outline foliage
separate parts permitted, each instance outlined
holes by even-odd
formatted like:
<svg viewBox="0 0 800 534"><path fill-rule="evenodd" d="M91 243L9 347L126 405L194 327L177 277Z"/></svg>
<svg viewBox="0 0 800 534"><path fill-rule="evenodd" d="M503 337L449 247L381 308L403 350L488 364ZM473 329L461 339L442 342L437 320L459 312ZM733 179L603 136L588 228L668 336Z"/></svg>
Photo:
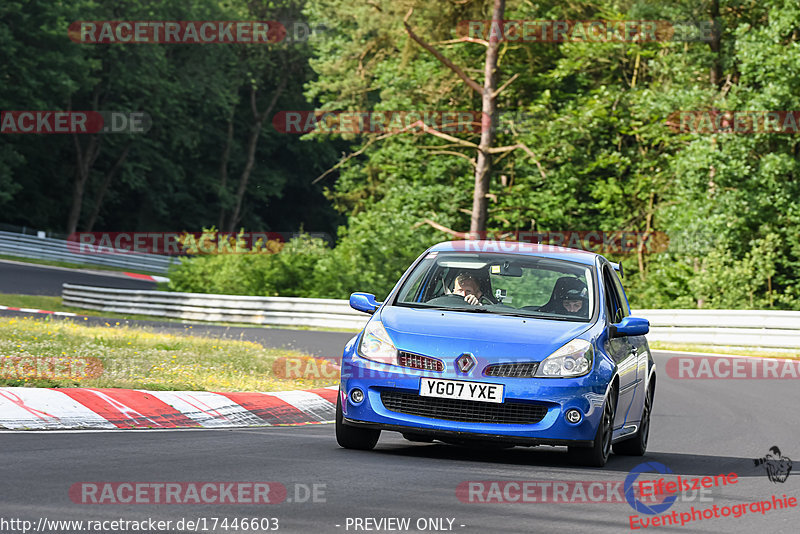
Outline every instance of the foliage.
<svg viewBox="0 0 800 534"><path fill-rule="evenodd" d="M692 133L670 129L673 113L682 110L767 111L800 110L800 8L796 0L585 0L580 2L507 0L506 20L649 20L715 22L708 40L641 42L502 42L498 59L499 81L513 80L499 95L498 145L528 147L493 156L487 225L490 232L539 231L662 232L671 238L668 251L610 257L624 262L632 307L800 308L800 136L789 134ZM489 19L493 5L487 0L424 2L416 0L331 0L235 1L223 3L86 0L55 2L8 0L0 6L0 45L11 60L0 65L0 109L61 109L89 105L97 90L110 106L148 109L155 126L145 137L121 136L106 141L90 174L79 226L88 224L97 210L97 229L180 230L221 225L235 204L238 181L248 163L248 134L255 125L248 100L254 90L260 111L285 77L287 85L275 109L452 111L480 109L480 99L457 75L409 38L402 23L405 16L416 32L481 83L484 45L458 40L459 21ZM409 264L431 244L468 229L474 177L474 151L420 132L392 136L311 134L300 137L283 135L266 125L260 135L237 229L321 231L338 234L334 249L306 237L290 242L279 253L197 257L172 271L172 289L240 294L345 297L356 289L384 296ZM65 25L74 20L136 19L215 19L302 17L326 31L302 46L283 44L271 47L66 45ZM77 165L72 139L58 136L4 136L0 149L0 208L11 223L59 228L66 220ZM99 193L105 176L127 143L131 152L103 202ZM311 182L339 158L342 163L317 184ZM460 139L476 142L477 133L462 133Z"/></svg>
<svg viewBox="0 0 800 534"><path fill-rule="evenodd" d="M4 0L0 5L0 46L5 54L0 66L0 110L99 110L148 113L153 125L146 134L99 135L99 150L82 193L75 193L77 162L76 143L86 152L93 136L3 134L0 144L0 204L4 222L65 233L72 201L79 200L78 231L193 231L205 226L218 225L222 214L230 211L247 158L248 138L252 127L251 88L255 89L257 109L264 110L281 79L287 82L275 109L302 109L308 105L302 95L302 86L313 74L308 65L309 47L303 43L247 44L83 44L70 41L67 29L73 21L134 20L297 20L301 18L297 0L209 2L189 0L179 2L95 0L67 0L59 3L39 0ZM277 132L268 120L261 129L237 225L259 230L293 231L305 222L317 232L333 233L342 219L330 208L319 187L312 186L310 181L334 161L340 141L321 145ZM104 187L107 176L127 147L129 151L116 176ZM227 144L227 181L220 174ZM228 142L228 121L233 131Z"/></svg>
<svg viewBox="0 0 800 534"><path fill-rule="evenodd" d="M276 247L272 241L263 247L239 253L202 255L182 260L181 264L173 266L169 274L169 289L175 291L212 293L238 295L317 297L313 273L317 262L327 254L328 250L323 240L302 235ZM210 237L215 230L205 230L204 236Z"/></svg>

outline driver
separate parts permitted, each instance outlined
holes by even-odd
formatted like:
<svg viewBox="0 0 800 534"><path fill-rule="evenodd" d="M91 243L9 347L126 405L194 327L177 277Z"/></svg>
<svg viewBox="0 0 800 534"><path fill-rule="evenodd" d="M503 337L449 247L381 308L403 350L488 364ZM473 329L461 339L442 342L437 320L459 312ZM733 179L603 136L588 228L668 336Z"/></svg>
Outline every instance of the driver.
<svg viewBox="0 0 800 534"><path fill-rule="evenodd" d="M479 283L474 276L466 272L461 272L456 278L454 284L453 294L463 296L465 301L472 305L481 306L480 300L483 296Z"/></svg>
<svg viewBox="0 0 800 534"><path fill-rule="evenodd" d="M566 313L570 315L585 315L584 308L584 303L586 292L585 288L581 290L577 289L567 289L561 296L561 305Z"/></svg>

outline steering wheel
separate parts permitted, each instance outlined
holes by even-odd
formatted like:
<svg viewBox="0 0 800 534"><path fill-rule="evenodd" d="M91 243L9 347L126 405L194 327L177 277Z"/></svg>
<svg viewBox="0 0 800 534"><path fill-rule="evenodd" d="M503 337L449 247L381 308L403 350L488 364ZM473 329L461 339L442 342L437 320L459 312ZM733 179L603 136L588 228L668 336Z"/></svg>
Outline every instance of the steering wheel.
<svg viewBox="0 0 800 534"><path fill-rule="evenodd" d="M457 301L467 306L474 306L465 301L463 296L451 293L449 294L443 295L430 300L426 302L426 304L448 306L454 305ZM483 303L484 300L490 304L493 304L489 300L482 296L479 302Z"/></svg>

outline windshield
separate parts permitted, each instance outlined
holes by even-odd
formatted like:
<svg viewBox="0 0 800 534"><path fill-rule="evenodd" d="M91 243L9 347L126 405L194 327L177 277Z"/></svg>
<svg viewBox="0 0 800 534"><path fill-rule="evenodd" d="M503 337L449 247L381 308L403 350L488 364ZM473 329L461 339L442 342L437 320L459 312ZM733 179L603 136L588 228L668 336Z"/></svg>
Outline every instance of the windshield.
<svg viewBox="0 0 800 534"><path fill-rule="evenodd" d="M401 287L395 304L401 306L508 315L586 322L594 314L595 294L591 267L563 260L507 254L447 252L430 252L416 267Z"/></svg>

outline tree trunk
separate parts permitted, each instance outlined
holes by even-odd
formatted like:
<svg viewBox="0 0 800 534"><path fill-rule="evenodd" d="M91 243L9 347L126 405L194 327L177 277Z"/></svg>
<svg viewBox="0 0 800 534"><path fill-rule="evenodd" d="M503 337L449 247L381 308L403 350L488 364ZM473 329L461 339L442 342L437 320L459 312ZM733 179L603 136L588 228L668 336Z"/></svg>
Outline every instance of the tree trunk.
<svg viewBox="0 0 800 534"><path fill-rule="evenodd" d="M130 150L131 144L129 143L125 148L110 170L106 173L100 189L98 192L94 207L92 213L86 226L86 231L91 232L92 231L100 212L106 194L112 180L126 159Z"/></svg>
<svg viewBox="0 0 800 534"><path fill-rule="evenodd" d="M72 196L71 207L67 223L67 234L71 234L76 232L81 213L86 183L88 179L91 169L99 154L100 150L101 140L98 135L91 135L84 151L79 140L78 134L73 133L73 137L76 150L76 170Z"/></svg>
<svg viewBox="0 0 800 534"><path fill-rule="evenodd" d="M231 147L233 141L234 127L233 121L235 112L235 105L228 120L226 142L222 155L220 165L220 192L219 194L220 208L217 229L221 231L224 227L225 223L226 202L227 192L228 165Z"/></svg>
<svg viewBox="0 0 800 534"><path fill-rule="evenodd" d="M651 192L649 197L648 212L647 210L645 231L640 240L637 249L637 255L640 279L642 281L646 281L644 258L644 253L645 243L652 231L652 219L655 193Z"/></svg>
<svg viewBox="0 0 800 534"><path fill-rule="evenodd" d="M473 198L473 204L470 225L470 233L480 235L486 232L487 218L487 208L491 171L491 155L489 151L493 146L495 138L495 131L494 126L496 118L497 62L499 46L499 40L496 34L490 30L489 43L485 59L483 92L482 97L482 122L481 135L476 162ZM492 19L492 27L496 24L501 25L504 16L505 0L494 0Z"/></svg>
<svg viewBox="0 0 800 534"><path fill-rule="evenodd" d="M263 113L258 113L257 109L256 94L256 88L251 85L251 109L253 113L254 121L250 131L247 148L247 158L245 166L241 174L235 200L234 209L228 221L226 231L233 233L241 217L242 206L244 195L246 191L250 176L255 164L255 154L259 137L263 126L263 122L269 117L286 85L286 78L283 78L276 89L268 106Z"/></svg>
<svg viewBox="0 0 800 534"><path fill-rule="evenodd" d="M712 64L710 70L710 84L718 86L722 83L721 46L721 26L719 4L719 0L712 0L710 9L710 13L713 25L712 32L712 38L709 45L713 53Z"/></svg>

